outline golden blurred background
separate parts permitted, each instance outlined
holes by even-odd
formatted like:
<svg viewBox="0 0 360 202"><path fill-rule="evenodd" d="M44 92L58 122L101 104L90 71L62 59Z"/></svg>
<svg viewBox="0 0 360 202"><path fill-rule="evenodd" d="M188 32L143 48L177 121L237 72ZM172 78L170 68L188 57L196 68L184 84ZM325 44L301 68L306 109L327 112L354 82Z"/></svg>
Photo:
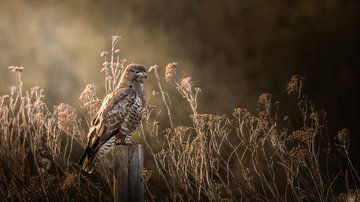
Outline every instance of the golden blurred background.
<svg viewBox="0 0 360 202"><path fill-rule="evenodd" d="M63 1L18 0L13 1L0 0L0 94L7 94L10 86L15 84L15 78L7 68L11 65L24 66L23 80L25 87L39 85L45 88L49 106L63 102L80 107L78 97L87 83L94 83L99 87L98 92L99 97L104 96L103 77L100 71L102 62L100 51L111 49L111 35L121 35L122 39L118 45L128 62L142 63L148 67L156 63L163 67L170 62L178 62L181 70L193 76L195 82L202 90L199 107L200 113L231 113L234 107L243 106L255 112L257 97L263 92L271 92L281 100L286 93L286 83L292 74L300 74L307 78L309 94L319 107L328 109L330 132L335 135L336 131L346 127L351 129L353 142L359 141L360 124L359 119L360 110L359 87L360 43L360 2L353 0L291 0L248 1L234 0L223 1L209 0L152 0L133 1L129 0L109 1L89 1L85 0ZM154 84L151 79L147 83L149 92L153 89ZM174 110L180 113L184 109L177 106L174 98ZM150 102L157 102L148 92ZM353 147L353 152L360 152Z"/></svg>

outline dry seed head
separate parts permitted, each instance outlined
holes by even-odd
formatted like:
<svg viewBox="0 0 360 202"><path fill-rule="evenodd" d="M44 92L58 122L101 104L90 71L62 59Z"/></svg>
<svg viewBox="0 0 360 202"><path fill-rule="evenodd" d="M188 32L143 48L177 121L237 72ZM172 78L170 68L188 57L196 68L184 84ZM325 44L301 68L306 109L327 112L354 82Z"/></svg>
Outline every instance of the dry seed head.
<svg viewBox="0 0 360 202"><path fill-rule="evenodd" d="M180 85L181 89L188 93L191 93L191 90L193 86L193 81L191 77L190 76L186 76L182 78L180 82Z"/></svg>
<svg viewBox="0 0 360 202"><path fill-rule="evenodd" d="M10 66L7 68L13 72L16 72L21 73L24 69L24 67L22 66L18 67L20 66Z"/></svg>
<svg viewBox="0 0 360 202"><path fill-rule="evenodd" d="M0 96L0 100L6 100L10 98L10 96L8 95L2 95L4 96Z"/></svg>
<svg viewBox="0 0 360 202"><path fill-rule="evenodd" d="M270 103L271 102L272 94L268 93L263 93L259 96L258 103L261 104L265 105Z"/></svg>
<svg viewBox="0 0 360 202"><path fill-rule="evenodd" d="M242 108L234 108L234 113L247 113L248 111L246 109Z"/></svg>
<svg viewBox="0 0 360 202"><path fill-rule="evenodd" d="M148 71L149 72L154 71L158 71L156 70L160 67L158 65L154 65L150 67Z"/></svg>
<svg viewBox="0 0 360 202"><path fill-rule="evenodd" d="M100 72L105 72L109 69L108 68L104 66L105 67L102 67Z"/></svg>
<svg viewBox="0 0 360 202"><path fill-rule="evenodd" d="M102 65L101 72L105 72L109 69L110 65L110 63L106 61L102 63Z"/></svg>
<svg viewBox="0 0 360 202"><path fill-rule="evenodd" d="M259 118L262 120L268 120L269 119L269 115L264 111L260 111L258 114Z"/></svg>
<svg viewBox="0 0 360 202"><path fill-rule="evenodd" d="M350 130L346 128L345 128L340 131L338 131L338 133L335 137L335 139L341 142L347 142L349 140L350 134Z"/></svg>
<svg viewBox="0 0 360 202"><path fill-rule="evenodd" d="M195 115L191 115L191 116L193 119L196 126L201 128L204 129L215 126L215 125L220 123L222 121L226 119L226 115L222 115L204 114L197 114Z"/></svg>
<svg viewBox="0 0 360 202"><path fill-rule="evenodd" d="M107 67L111 66L110 65L110 63L106 61L102 63L102 66Z"/></svg>
<svg viewBox="0 0 360 202"><path fill-rule="evenodd" d="M122 51L120 49L116 49L115 52L117 54L118 54Z"/></svg>
<svg viewBox="0 0 360 202"><path fill-rule="evenodd" d="M184 126L178 126L180 127L176 127L175 130L175 134L180 135L184 134L189 130L192 128Z"/></svg>
<svg viewBox="0 0 360 202"><path fill-rule="evenodd" d="M114 64L116 68L126 68L124 67L123 67L121 63L118 62Z"/></svg>
<svg viewBox="0 0 360 202"><path fill-rule="evenodd" d="M214 119L215 116L212 114L197 114L193 116L194 115L192 115L194 119L197 123L203 123L203 124L207 123L213 119Z"/></svg>
<svg viewBox="0 0 360 202"><path fill-rule="evenodd" d="M153 173L153 171L151 170L149 170L145 168L144 169L141 174L144 178L146 182L147 181L148 181L152 175Z"/></svg>
<svg viewBox="0 0 360 202"><path fill-rule="evenodd" d="M59 128L60 129L65 132L69 134L71 134L74 128L74 120L77 120L77 116L73 108L66 104L62 103L59 105L54 107L54 111L57 116L57 124Z"/></svg>
<svg viewBox="0 0 360 202"><path fill-rule="evenodd" d="M39 160L39 167L40 165L43 172L44 172L49 170L51 166L52 163L50 159L46 158L42 158L42 156Z"/></svg>
<svg viewBox="0 0 360 202"><path fill-rule="evenodd" d="M36 87L32 87L30 91L31 96L35 96L36 98L41 99L45 97L45 95L43 93L44 89L39 86L34 86Z"/></svg>
<svg viewBox="0 0 360 202"><path fill-rule="evenodd" d="M196 93L201 93L201 89L199 87L195 87L194 89Z"/></svg>
<svg viewBox="0 0 360 202"><path fill-rule="evenodd" d="M293 75L290 80L288 84L287 85L287 92L290 96L290 94L295 94L299 93L302 87L305 80L305 78L298 75Z"/></svg>
<svg viewBox="0 0 360 202"><path fill-rule="evenodd" d="M158 106L154 105L147 104L146 106L146 110L147 114L151 112L157 108L157 107Z"/></svg>
<svg viewBox="0 0 360 202"><path fill-rule="evenodd" d="M165 80L167 81L171 81L176 75L176 68L178 64L179 63L172 62L174 63L168 63L170 64L166 65L165 72Z"/></svg>
<svg viewBox="0 0 360 202"><path fill-rule="evenodd" d="M303 129L295 131L290 135L287 139L291 141L295 141L306 142L310 140L315 136L316 132L314 129L310 128L305 128L307 129Z"/></svg>
<svg viewBox="0 0 360 202"><path fill-rule="evenodd" d="M353 202L360 201L360 189L355 189L357 190L349 190L348 192L339 194L339 195L336 199L336 201Z"/></svg>
<svg viewBox="0 0 360 202"><path fill-rule="evenodd" d="M156 96L160 94L160 92L156 90L153 90L152 93L153 96Z"/></svg>
<svg viewBox="0 0 360 202"><path fill-rule="evenodd" d="M94 109L99 109L102 103L102 100L100 99L95 99L97 100L92 100L85 103L84 104L83 106L87 108Z"/></svg>
<svg viewBox="0 0 360 202"><path fill-rule="evenodd" d="M189 147L186 148L184 152L186 156L187 155L189 156L191 155L195 152L200 148L201 148L201 144L202 146L205 140L205 138L203 134L198 133L196 137L194 138Z"/></svg>
<svg viewBox="0 0 360 202"><path fill-rule="evenodd" d="M112 36L112 40L114 44L115 43L120 39L121 39L121 36L117 35L113 35L115 36Z"/></svg>
<svg viewBox="0 0 360 202"><path fill-rule="evenodd" d="M85 101L92 100L96 98L95 92L96 94L96 88L94 84L88 84L81 94L79 98L80 100Z"/></svg>
<svg viewBox="0 0 360 202"><path fill-rule="evenodd" d="M102 51L100 55L102 56L100 57L104 57L108 55L108 52L106 51Z"/></svg>
<svg viewBox="0 0 360 202"><path fill-rule="evenodd" d="M291 121L290 120L289 116L284 116L283 119L283 121L287 122Z"/></svg>
<svg viewBox="0 0 360 202"><path fill-rule="evenodd" d="M31 91L36 92L42 92L43 90L43 88L39 86L35 86L31 88Z"/></svg>
<svg viewBox="0 0 360 202"><path fill-rule="evenodd" d="M246 109L242 108L234 108L233 117L240 119L244 118L245 116L249 114L249 113Z"/></svg>
<svg viewBox="0 0 360 202"><path fill-rule="evenodd" d="M307 150L299 146L292 148L289 153L291 159L298 161L302 160L305 155L307 154Z"/></svg>
<svg viewBox="0 0 360 202"><path fill-rule="evenodd" d="M313 111L310 115L310 119L315 120L317 120L318 114L314 112Z"/></svg>
<svg viewBox="0 0 360 202"><path fill-rule="evenodd" d="M39 109L43 109L41 108L46 107L46 105L42 100L37 99L34 103L34 108Z"/></svg>
<svg viewBox="0 0 360 202"><path fill-rule="evenodd" d="M15 66L10 66L7 68L13 72L15 71Z"/></svg>

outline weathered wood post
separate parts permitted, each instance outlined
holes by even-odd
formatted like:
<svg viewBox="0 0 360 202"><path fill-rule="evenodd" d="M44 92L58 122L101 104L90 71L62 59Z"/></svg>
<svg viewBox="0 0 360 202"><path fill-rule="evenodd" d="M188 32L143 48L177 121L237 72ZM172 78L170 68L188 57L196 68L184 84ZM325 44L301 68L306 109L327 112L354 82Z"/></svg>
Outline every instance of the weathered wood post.
<svg viewBox="0 0 360 202"><path fill-rule="evenodd" d="M138 144L136 145L120 145L116 146L114 153L114 171L113 175L114 181L113 191L114 195L114 202L144 202L144 177L143 179L144 158L143 145Z"/></svg>

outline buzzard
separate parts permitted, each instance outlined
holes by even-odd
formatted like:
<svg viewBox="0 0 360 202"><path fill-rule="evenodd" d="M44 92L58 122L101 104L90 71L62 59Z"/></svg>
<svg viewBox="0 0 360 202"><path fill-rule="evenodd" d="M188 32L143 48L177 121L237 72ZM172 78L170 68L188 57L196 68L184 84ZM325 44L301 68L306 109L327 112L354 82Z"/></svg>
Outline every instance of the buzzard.
<svg viewBox="0 0 360 202"><path fill-rule="evenodd" d="M145 96L143 83L146 78L146 70L144 66L136 64L130 64L125 69L119 83L115 89L105 97L100 108L95 117L90 128L87 136L88 138L88 144L81 157L79 164L86 173L91 173L94 167L94 160L100 158L115 148L116 144L131 144L131 136L138 126L145 113Z"/></svg>

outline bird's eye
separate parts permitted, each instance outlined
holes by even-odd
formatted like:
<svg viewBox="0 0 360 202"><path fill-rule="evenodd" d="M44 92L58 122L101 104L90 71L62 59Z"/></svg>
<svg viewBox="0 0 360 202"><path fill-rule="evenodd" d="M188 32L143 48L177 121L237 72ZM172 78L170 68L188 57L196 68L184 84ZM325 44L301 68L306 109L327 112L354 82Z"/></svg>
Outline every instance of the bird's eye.
<svg viewBox="0 0 360 202"><path fill-rule="evenodd" d="M136 74L141 73L138 71L136 71Z"/></svg>

